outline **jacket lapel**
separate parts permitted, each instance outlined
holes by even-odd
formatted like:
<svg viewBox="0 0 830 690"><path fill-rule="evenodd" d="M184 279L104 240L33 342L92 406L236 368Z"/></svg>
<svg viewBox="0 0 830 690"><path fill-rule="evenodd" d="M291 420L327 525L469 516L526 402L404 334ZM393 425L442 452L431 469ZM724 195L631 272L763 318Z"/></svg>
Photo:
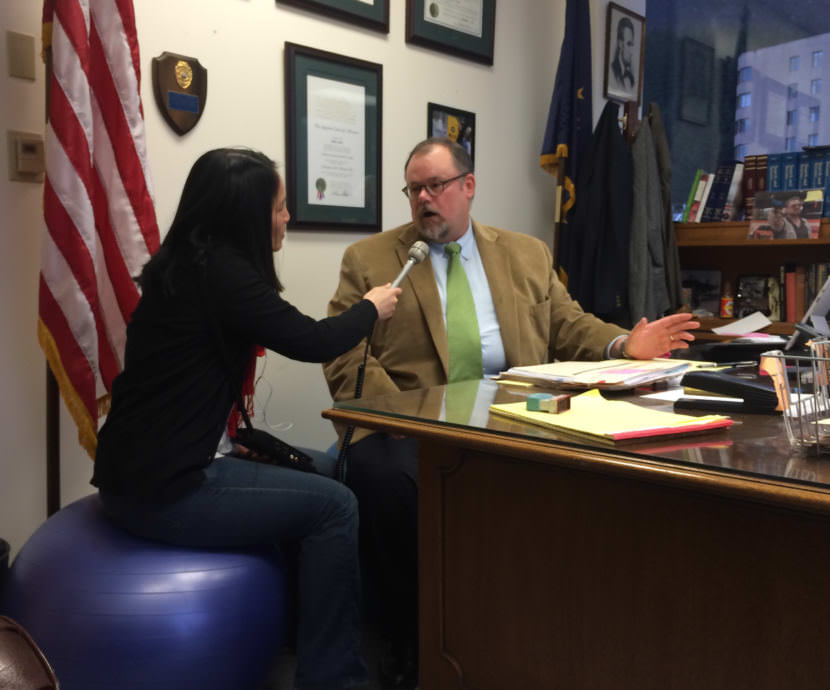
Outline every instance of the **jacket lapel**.
<svg viewBox="0 0 830 690"><path fill-rule="evenodd" d="M513 278L507 250L500 241L498 235L491 229L473 221L473 229L475 233L478 249L487 277L500 329L507 366L519 364L520 345L519 340L518 308L513 287Z"/></svg>
<svg viewBox="0 0 830 690"><path fill-rule="evenodd" d="M405 290L411 289L418 301L446 377L448 373L448 346L442 308L429 255L426 260L414 266L407 275L402 286ZM419 239L418 233L411 224L401 233L395 250L402 268L408 257L408 251L412 243Z"/></svg>

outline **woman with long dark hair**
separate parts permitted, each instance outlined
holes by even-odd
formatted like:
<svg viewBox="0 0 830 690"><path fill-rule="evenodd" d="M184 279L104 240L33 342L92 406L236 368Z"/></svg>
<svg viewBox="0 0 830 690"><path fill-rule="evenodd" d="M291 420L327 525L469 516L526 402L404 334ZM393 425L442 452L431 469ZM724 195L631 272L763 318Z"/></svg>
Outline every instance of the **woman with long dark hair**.
<svg viewBox="0 0 830 690"><path fill-rule="evenodd" d="M392 316L400 289L387 286L375 287L343 315L317 321L300 313L280 296L282 287L274 269L273 253L281 248L288 219L284 187L271 159L248 149L216 149L198 158L187 178L175 217L162 245L140 274L142 296L128 326L124 370L113 383L111 411L100 433L92 483L99 488L105 510L114 522L141 536L174 544L198 547L245 547L275 544L288 540L299 542L299 587L296 685L300 688L346 688L360 685L367 679L360 648L356 500L348 488L326 477L221 454L233 450L231 437L238 424L240 394L252 394L253 364L260 346L301 361L322 363L350 349L370 333L376 320Z"/></svg>

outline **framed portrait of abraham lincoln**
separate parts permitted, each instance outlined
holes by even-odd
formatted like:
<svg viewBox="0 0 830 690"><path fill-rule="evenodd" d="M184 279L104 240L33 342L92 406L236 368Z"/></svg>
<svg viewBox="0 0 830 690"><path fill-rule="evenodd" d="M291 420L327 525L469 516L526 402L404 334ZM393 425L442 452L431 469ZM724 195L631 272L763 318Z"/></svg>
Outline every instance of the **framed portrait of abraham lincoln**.
<svg viewBox="0 0 830 690"><path fill-rule="evenodd" d="M632 101L639 105L641 100L644 58L645 34L646 18L610 1L607 7L606 32L606 58L604 74L604 97L621 103Z"/></svg>

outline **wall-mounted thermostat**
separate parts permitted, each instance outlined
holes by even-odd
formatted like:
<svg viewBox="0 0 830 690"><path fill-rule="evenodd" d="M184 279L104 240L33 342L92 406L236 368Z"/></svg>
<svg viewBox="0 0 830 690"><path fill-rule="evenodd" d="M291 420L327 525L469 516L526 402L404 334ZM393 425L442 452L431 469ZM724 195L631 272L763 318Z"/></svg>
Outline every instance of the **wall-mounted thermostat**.
<svg viewBox="0 0 830 690"><path fill-rule="evenodd" d="M33 182L42 182L44 170L44 144L42 134L23 132L9 130L7 134L9 165L9 180Z"/></svg>

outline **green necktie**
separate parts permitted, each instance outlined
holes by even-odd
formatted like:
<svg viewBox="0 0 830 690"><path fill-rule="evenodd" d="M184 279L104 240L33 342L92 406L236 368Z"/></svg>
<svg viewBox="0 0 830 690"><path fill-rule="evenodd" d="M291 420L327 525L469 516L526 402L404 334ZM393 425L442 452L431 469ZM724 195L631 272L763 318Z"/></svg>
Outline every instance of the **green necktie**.
<svg viewBox="0 0 830 690"><path fill-rule="evenodd" d="M449 382L478 379L483 376L480 334L473 297L460 257L460 245L454 241L446 244L444 250L449 258L447 281L447 331L449 354Z"/></svg>

